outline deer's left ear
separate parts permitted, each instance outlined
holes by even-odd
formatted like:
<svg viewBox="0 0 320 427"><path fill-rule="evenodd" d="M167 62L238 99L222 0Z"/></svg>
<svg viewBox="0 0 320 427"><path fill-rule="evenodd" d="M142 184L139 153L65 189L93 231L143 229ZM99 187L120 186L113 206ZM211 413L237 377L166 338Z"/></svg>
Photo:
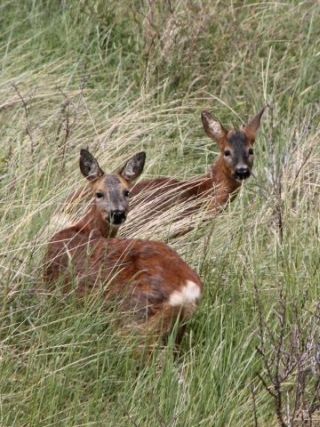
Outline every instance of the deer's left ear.
<svg viewBox="0 0 320 427"><path fill-rule="evenodd" d="M254 140L258 131L260 127L260 124L261 118L264 112L268 105L267 105L262 108L262 109L257 115L253 117L243 129L249 137L250 138Z"/></svg>
<svg viewBox="0 0 320 427"><path fill-rule="evenodd" d="M100 167L97 161L93 155L87 150L85 149L81 149L80 152L80 157L79 164L81 172L90 182L94 181L100 177L104 176L104 172Z"/></svg>
<svg viewBox="0 0 320 427"><path fill-rule="evenodd" d="M129 159L125 164L118 172L120 176L130 183L133 183L141 174L143 170L145 162L146 156L145 152L139 152Z"/></svg>

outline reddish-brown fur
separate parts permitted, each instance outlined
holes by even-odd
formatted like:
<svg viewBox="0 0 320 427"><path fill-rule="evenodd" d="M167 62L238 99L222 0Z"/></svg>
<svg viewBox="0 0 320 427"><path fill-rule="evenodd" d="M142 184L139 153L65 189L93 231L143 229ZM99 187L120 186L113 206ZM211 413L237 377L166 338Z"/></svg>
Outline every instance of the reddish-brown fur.
<svg viewBox="0 0 320 427"><path fill-rule="evenodd" d="M45 268L44 279L47 284L60 283L65 293L74 289L77 295L81 297L96 291L102 292L107 301L115 301L120 304L121 309L131 313L132 326L137 327L145 333L153 333L161 336L169 332L178 318L185 319L191 315L196 307L197 298L189 303L179 305L170 303L170 297L175 292L180 292L190 280L199 288L199 297L202 290L202 284L199 277L179 256L175 251L162 242L134 240L107 239L110 225L101 214L101 206L95 201L89 212L77 223L55 234L49 242L45 262ZM103 191L103 176L94 176L91 172L90 176L93 191ZM106 193L110 189L104 188Z"/></svg>
<svg viewBox="0 0 320 427"><path fill-rule="evenodd" d="M140 205L151 201L157 199L157 204L154 208L155 212L163 211L179 203L198 200L200 203L193 203L191 208L184 209L184 214L190 214L201 207L202 201L210 196L210 204L209 209L213 212L223 208L228 201L236 196L236 192L242 184L231 178L230 173L226 173L224 165L220 158L205 176L187 181L181 181L171 178L158 178L146 181L142 181L136 184L131 191L132 196L142 196L137 201L133 200L133 205ZM146 216L150 216L148 211Z"/></svg>
<svg viewBox="0 0 320 427"><path fill-rule="evenodd" d="M207 134L218 143L220 150L219 156L206 175L192 180L182 181L167 177L143 181L135 185L131 191L131 195L135 196L132 205L137 207L149 202L148 213L144 218L147 222L154 212L164 211L170 207L183 202L192 202L192 206L181 212L181 216L190 215L202 206L202 202L206 201L209 212L214 213L222 209L228 201L234 198L244 179L250 175L253 162L253 155L249 154L255 141L256 134L260 125L260 121L264 108L240 131L228 131L206 111L202 113L203 126ZM247 169L244 175L239 177L237 173L240 164ZM156 201L152 207L151 201ZM224 154L229 151L229 156Z"/></svg>

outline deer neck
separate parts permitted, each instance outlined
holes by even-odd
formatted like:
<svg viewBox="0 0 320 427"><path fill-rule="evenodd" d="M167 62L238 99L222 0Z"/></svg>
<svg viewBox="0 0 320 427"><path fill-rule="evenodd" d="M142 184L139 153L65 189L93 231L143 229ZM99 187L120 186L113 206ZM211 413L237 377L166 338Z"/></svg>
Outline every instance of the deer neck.
<svg viewBox="0 0 320 427"><path fill-rule="evenodd" d="M113 227L110 223L103 219L100 213L97 209L95 203L93 205L79 222L74 226L78 231L89 236L93 235L99 237L109 238L113 238L117 235L118 227Z"/></svg>
<svg viewBox="0 0 320 427"><path fill-rule="evenodd" d="M233 195L238 190L241 185L232 175L231 171L229 169L226 165L224 160L221 155L217 160L212 166L209 171L209 175L212 181L212 185L214 189L215 193L215 197L220 203L224 203L228 201L231 195Z"/></svg>

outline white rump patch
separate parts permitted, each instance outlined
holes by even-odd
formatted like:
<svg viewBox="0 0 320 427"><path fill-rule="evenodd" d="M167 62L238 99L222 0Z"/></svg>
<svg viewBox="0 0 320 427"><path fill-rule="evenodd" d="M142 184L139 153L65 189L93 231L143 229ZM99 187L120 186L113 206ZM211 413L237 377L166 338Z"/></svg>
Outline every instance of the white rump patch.
<svg viewBox="0 0 320 427"><path fill-rule="evenodd" d="M169 300L169 304L172 306L184 306L192 304L195 304L200 297L200 292L201 294L200 288L197 284L192 281L187 280L186 285L182 287L180 291L174 291L170 296Z"/></svg>

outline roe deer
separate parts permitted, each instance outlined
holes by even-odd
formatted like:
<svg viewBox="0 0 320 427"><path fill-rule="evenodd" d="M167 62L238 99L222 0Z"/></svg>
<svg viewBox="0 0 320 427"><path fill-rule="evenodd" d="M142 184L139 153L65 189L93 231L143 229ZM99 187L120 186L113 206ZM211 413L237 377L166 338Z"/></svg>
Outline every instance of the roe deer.
<svg viewBox="0 0 320 427"><path fill-rule="evenodd" d="M108 238L114 234L116 228L125 221L128 205L129 188L142 171L145 158L144 153L138 153L132 158L115 175L108 175L103 172L95 158L86 150L80 150L80 168L82 173L90 182L91 190L95 197L90 210L79 222L55 234L49 242L45 262L44 280L48 285L61 280L64 292L75 289L76 294L80 297L101 289L106 301L116 300L122 309L132 314L132 328L147 333L151 332L161 337L169 333L177 320L182 321L191 316L196 307L202 291L202 283L199 277L180 257L173 249L161 242ZM71 286L75 282L75 288Z"/></svg>
<svg viewBox="0 0 320 427"><path fill-rule="evenodd" d="M192 202L192 206L179 213L179 217L188 216L196 211L206 202L209 213L214 213L222 209L228 201L234 198L243 181L250 177L254 158L253 146L255 142L256 135L260 126L260 121L266 105L258 114L249 121L247 125L238 130L228 130L207 111L202 112L201 116L204 129L207 135L218 144L220 151L219 157L211 167L206 175L193 179L182 181L167 177L141 181L132 188L130 195L134 196L133 205L136 209L142 205L148 203L148 217L142 218L147 221L156 214L167 209L172 206L182 202Z"/></svg>

